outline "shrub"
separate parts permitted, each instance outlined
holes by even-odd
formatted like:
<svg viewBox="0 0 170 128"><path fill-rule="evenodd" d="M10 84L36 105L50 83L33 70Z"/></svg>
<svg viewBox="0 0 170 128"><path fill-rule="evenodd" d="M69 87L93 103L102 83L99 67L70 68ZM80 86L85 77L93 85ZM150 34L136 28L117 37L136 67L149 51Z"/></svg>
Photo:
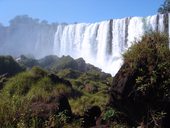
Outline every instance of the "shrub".
<svg viewBox="0 0 170 128"><path fill-rule="evenodd" d="M149 127L157 127L157 126L161 127L167 124L166 120L169 119L170 115L169 110L166 108L170 107L170 51L168 47L169 40L165 34L157 33L148 33L142 37L141 41L135 43L124 55L124 63L123 65L113 80L113 85L111 91L111 97L113 102L112 103L127 114L134 122L140 121L142 120L145 124L149 124ZM161 113L167 113L165 115ZM165 116L165 120L164 119Z"/></svg>
<svg viewBox="0 0 170 128"><path fill-rule="evenodd" d="M62 110L66 109L70 107L69 104L65 107L61 106L67 102L67 98L63 98L59 96L65 94L71 95L72 91L72 87L70 86L65 85L64 83L60 83L62 79L61 79L57 77L55 78L59 81L52 80L52 79L47 73L47 72L37 67L33 67L30 71L26 71L18 74L8 80L3 88L0 93L0 123L1 127L43 127L45 126L45 122L49 119L51 119L50 115L55 116L58 114L57 111L62 112ZM66 122L62 122L64 117L61 113L62 118L60 124L56 124L56 126L62 125ZM57 119L59 118L58 116Z"/></svg>

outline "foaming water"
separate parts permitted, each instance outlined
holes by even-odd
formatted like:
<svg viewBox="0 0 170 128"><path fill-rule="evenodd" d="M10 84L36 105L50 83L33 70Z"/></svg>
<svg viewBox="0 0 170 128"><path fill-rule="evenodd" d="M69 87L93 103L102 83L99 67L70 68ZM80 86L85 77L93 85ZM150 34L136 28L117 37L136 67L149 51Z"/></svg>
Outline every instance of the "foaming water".
<svg viewBox="0 0 170 128"><path fill-rule="evenodd" d="M96 23L88 24L84 23L80 24L67 25L63 26L64 25L59 25L56 31L54 45L53 49L54 53L55 54L60 56L63 55L70 55L75 58L82 57L86 60L86 62L96 65L104 71L112 74L113 76L118 71L123 61L122 58L122 54L132 45L134 41L137 41L141 39L141 38L143 34L149 31L155 31L164 32L165 25L164 24L164 15L155 15L153 16L149 16L144 18L142 17L135 17L120 19L115 19Z"/></svg>
<svg viewBox="0 0 170 128"><path fill-rule="evenodd" d="M65 55L69 55L75 58L84 57L85 61L94 65L100 68L104 71L115 75L121 66L122 62L123 62L122 55L134 42L140 40L143 34L150 31L156 31L170 33L169 25L170 23L166 23L168 19L170 20L170 14L166 14L162 15L157 14L157 15L145 17L131 17L120 19L113 19L105 21L94 23L81 23L68 25L66 24L48 24L45 22L39 22L35 19L25 16L19 16L12 20L12 21L9 27L0 26L0 55L8 55L19 56L22 54L30 54L38 58L53 54L60 56Z"/></svg>

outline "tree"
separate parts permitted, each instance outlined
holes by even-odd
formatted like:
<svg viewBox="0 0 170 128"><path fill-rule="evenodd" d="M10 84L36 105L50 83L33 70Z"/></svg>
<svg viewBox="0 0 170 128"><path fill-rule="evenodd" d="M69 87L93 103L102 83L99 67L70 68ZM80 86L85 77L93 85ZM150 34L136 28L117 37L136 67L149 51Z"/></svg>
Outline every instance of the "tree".
<svg viewBox="0 0 170 128"><path fill-rule="evenodd" d="M170 11L170 0L165 0L164 4L162 5L161 6L158 10L158 13L164 14L165 13L169 13Z"/></svg>

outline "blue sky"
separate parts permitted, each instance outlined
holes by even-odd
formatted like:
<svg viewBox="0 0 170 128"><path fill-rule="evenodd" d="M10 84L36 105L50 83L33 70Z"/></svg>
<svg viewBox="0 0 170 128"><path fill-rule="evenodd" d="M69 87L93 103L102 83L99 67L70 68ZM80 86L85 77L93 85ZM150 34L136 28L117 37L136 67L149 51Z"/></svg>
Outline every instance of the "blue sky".
<svg viewBox="0 0 170 128"><path fill-rule="evenodd" d="M157 13L157 10L161 4L163 4L164 0L0 0L0 22L5 25L8 25L8 21L15 17L17 15L22 15L26 14L34 18L38 18L41 20L47 20L49 23L54 22L60 22L58 23L64 22L68 23L81 22L95 22L110 19L120 18L132 16L144 16L153 15Z"/></svg>

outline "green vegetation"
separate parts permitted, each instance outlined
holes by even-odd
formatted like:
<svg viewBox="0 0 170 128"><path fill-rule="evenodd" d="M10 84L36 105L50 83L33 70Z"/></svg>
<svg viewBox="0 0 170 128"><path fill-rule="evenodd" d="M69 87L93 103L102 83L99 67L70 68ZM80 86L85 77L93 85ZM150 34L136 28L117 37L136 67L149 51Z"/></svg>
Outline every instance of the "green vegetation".
<svg viewBox="0 0 170 128"><path fill-rule="evenodd" d="M68 56L64 56L60 58L57 62L58 63L56 63L52 66L52 70L59 71L57 70L68 69L69 68L75 70L78 66L76 62L72 57Z"/></svg>
<svg viewBox="0 0 170 128"><path fill-rule="evenodd" d="M81 115L81 117L86 109L95 105L100 105L102 110L103 110L108 101L107 87L111 84L111 75L103 73L97 68L91 65L85 63L85 62L82 58L75 60L69 56L59 58L56 56L48 56L40 60L33 59L22 55L18 62L21 66L27 68L27 71L17 74L8 79L4 84L4 88L0 91L0 123L2 127L65 127L69 127L73 126L76 127L80 127L81 123L81 119L73 119L72 123L68 125L67 122L70 118L65 110L60 111L60 102L58 99L59 96L63 94L69 98L69 102L72 110L76 116ZM33 66L39 66L49 70L49 72L38 67ZM57 76L49 74L55 72ZM67 79L72 83L71 87ZM3 76L1 80L3 81Z"/></svg>
<svg viewBox="0 0 170 128"><path fill-rule="evenodd" d="M64 69L59 71L58 70L57 75L63 78L72 79L76 79L83 73L75 70L69 69Z"/></svg>
<svg viewBox="0 0 170 128"><path fill-rule="evenodd" d="M48 56L44 58L37 61L40 63L38 65L43 68L47 69L51 72L55 72L55 74L61 78L62 78L66 79L70 81L75 91L76 95L76 97L72 99L69 99L70 104L72 108L72 111L76 113L74 114L82 115L86 108L88 108L94 105L97 105L102 106L101 109L104 109L104 106L107 104L108 100L108 94L107 94L109 86L111 85L112 79L111 75L103 72L102 73L100 69L89 64L86 64L84 60L81 58L75 60L69 56L61 56L63 57L59 58L56 56ZM30 62L30 61L29 57L27 61L21 58L20 64L23 64L23 62ZM26 68L27 67L28 63L25 63Z"/></svg>
<svg viewBox="0 0 170 128"><path fill-rule="evenodd" d="M124 55L124 63L123 65L115 77L113 81L112 92L111 91L112 104L113 106L127 115L128 119L131 119L131 125L137 125L142 124L146 127L169 127L168 122L170 114L168 109L170 106L170 65L170 51L168 47L168 39L166 35L159 33L148 33L142 37L141 41L135 43ZM138 122L138 124L135 123Z"/></svg>
<svg viewBox="0 0 170 128"><path fill-rule="evenodd" d="M61 70L56 74L67 79L72 83L74 89L79 90L77 91L81 92L82 96L74 99L70 99L69 101L73 112L76 114L81 115L83 115L83 113L86 109L95 105L96 105L100 106L103 111L108 101L108 88L110 87L112 79L111 75L107 74L94 70L90 70L84 73L82 72L69 69L64 69L66 70ZM77 107L78 106L80 107Z"/></svg>
<svg viewBox="0 0 170 128"><path fill-rule="evenodd" d="M170 11L170 0L165 0L163 4L164 5L160 5L162 6L158 9L158 12L162 14L167 13L169 13Z"/></svg>
<svg viewBox="0 0 170 128"><path fill-rule="evenodd" d="M113 128L138 126L140 124L145 127L169 127L166 120L169 120L170 114L168 109L170 106L170 51L168 47L168 39L166 35L158 33L148 33L143 36L141 41L135 43L127 52L123 54L124 60L124 64L112 81L111 75L103 72L99 69L87 63L81 58L75 60L69 56L64 56L60 58L56 56L48 56L42 59L38 60L21 56L21 59L16 62L10 57L5 57L1 56L0 66L1 68L0 85L3 84L0 91L0 127L35 128L49 128L59 128L63 127L67 128L72 127L79 128L84 120L93 124L90 120L96 121L97 119L96 125L105 127L109 126ZM102 112L99 117L93 116L93 108L99 108L98 112ZM7 80L3 74L8 73L11 75ZM18 64L18 63L29 70L25 71ZM86 115L90 113L91 115Z"/></svg>
<svg viewBox="0 0 170 128"><path fill-rule="evenodd" d="M57 126L62 123L63 117L58 117L62 114L57 112L58 110L59 101L55 100L62 94L68 94L72 93L71 87L59 82L55 82L49 77L47 72L37 67L35 67L28 71L20 73L13 77L8 80L4 87L1 91L0 96L0 121L1 127L43 127L48 124L49 121L55 116L56 116L57 120L62 122L58 124L55 125ZM43 114L45 115L40 115Z"/></svg>
<svg viewBox="0 0 170 128"><path fill-rule="evenodd" d="M144 95L150 92L151 91L150 89L156 90L158 91L159 89L159 92L153 94L152 97L158 98L160 96L167 97L167 99L170 95L168 94L170 82L170 76L169 78L170 70L170 51L168 47L168 40L167 36L162 34L156 33L150 33L152 34L148 34L143 37L141 42L139 43L134 44L124 55L124 59L125 63L128 63L131 67L132 68L138 70L138 75L134 86L136 86L137 91ZM163 93L161 94L158 93Z"/></svg>
<svg viewBox="0 0 170 128"><path fill-rule="evenodd" d="M92 65L88 64L86 64L84 60L82 59L84 58L73 59L72 57L68 56L64 56L60 57L60 58L54 55L50 55L38 60L35 59L30 57L27 57L23 55L21 55L20 59L18 61L19 64L24 67L29 69L33 67L34 66L39 66L44 69L46 69L52 72L56 72L66 69L70 69L76 71L82 72L86 72L90 70L95 70L99 72L101 72L101 69L98 68Z"/></svg>
<svg viewBox="0 0 170 128"><path fill-rule="evenodd" d="M93 94L86 93L84 92L82 96L76 99L70 99L69 102L72 109L73 113L77 115L81 115L81 117L86 109L96 105L100 106L103 111L105 107L108 102L108 95L106 93L100 92Z"/></svg>

